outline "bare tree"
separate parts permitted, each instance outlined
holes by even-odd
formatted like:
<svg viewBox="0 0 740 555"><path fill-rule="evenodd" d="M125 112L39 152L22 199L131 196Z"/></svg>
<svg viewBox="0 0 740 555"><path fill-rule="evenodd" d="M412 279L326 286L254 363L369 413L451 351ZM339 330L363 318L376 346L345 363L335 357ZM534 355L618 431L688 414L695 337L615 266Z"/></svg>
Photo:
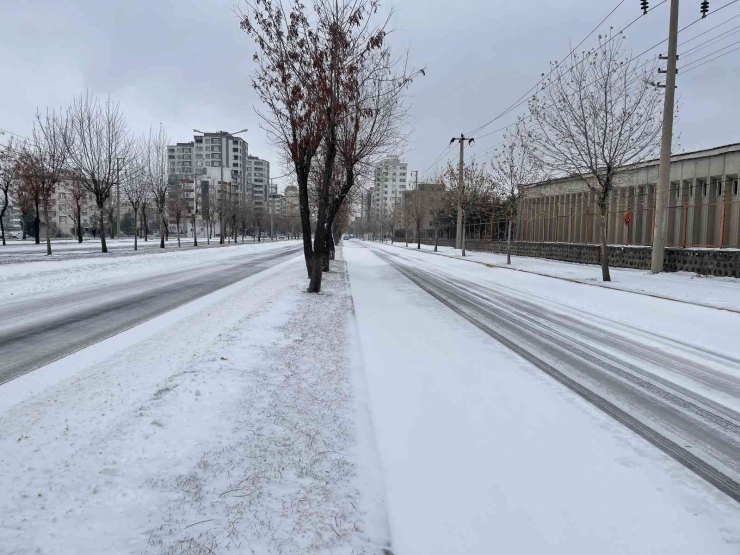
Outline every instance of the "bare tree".
<svg viewBox="0 0 740 555"><path fill-rule="evenodd" d="M68 158L69 128L69 119L63 114L48 110L43 118L38 112L30 139L26 147L31 155L29 159L36 175L35 183L38 189L38 196L43 207L46 233L47 256L52 254L50 237L51 229L49 215L51 207L54 202L53 197L67 167Z"/></svg>
<svg viewBox="0 0 740 555"><path fill-rule="evenodd" d="M377 12L377 0L315 0L311 15L300 1L292 3L288 13L280 3L275 4L270 0L253 0L246 15L242 14L241 27L255 39L259 51L253 56L259 67L253 79L253 86L269 110L269 114L261 114L271 138L284 152L295 168L298 187L306 266L310 279L309 292L320 292L324 260L327 210L337 151L337 127L347 113L347 98L352 98L357 85L357 71L365 57L382 47L385 39L385 23L376 28L370 25L371 15ZM322 180L317 200L315 240L311 246L311 214L309 204L308 182L314 158L322 142L324 150Z"/></svg>
<svg viewBox="0 0 740 555"><path fill-rule="evenodd" d="M10 197L11 187L15 179L16 157L16 150L14 142L12 140L6 145L0 145L0 235L2 238L2 245L6 246L5 230L4 225L4 217L10 205Z"/></svg>
<svg viewBox="0 0 740 555"><path fill-rule="evenodd" d="M516 220L522 192L527 190L526 186L538 182L543 178L542 163L533 151L533 144L524 119L519 119L513 129L504 135L504 143L500 150L494 155L491 166L494 187L499 197L503 200L507 226L507 264L511 264L512 221Z"/></svg>
<svg viewBox="0 0 740 555"><path fill-rule="evenodd" d="M417 243L417 249L420 249L421 239L421 225L424 217L428 215L430 211L428 192L423 190L417 186L416 189L406 193L404 201L405 211L409 220L414 224L415 230L415 239Z"/></svg>
<svg viewBox="0 0 740 555"><path fill-rule="evenodd" d="M104 216L106 205L111 195L111 189L116 180L118 165L118 158L127 158L132 145L125 120L118 104L109 99L102 105L89 91L74 100L68 114L70 130L67 145L72 167L79 174L84 187L94 196L100 219L100 235L102 252L107 253Z"/></svg>
<svg viewBox="0 0 740 555"><path fill-rule="evenodd" d="M196 224L197 216L199 213L199 203L201 192L201 185L200 181L196 175L193 175L193 204L187 203L187 211L191 218L193 234L193 239L194 247L198 247L198 234Z"/></svg>
<svg viewBox="0 0 740 555"><path fill-rule="evenodd" d="M146 243L148 240L148 233L149 229L148 226L149 222L148 219L147 210L151 203L151 194L147 185L147 189L141 201L141 211L142 225L143 237ZM146 172L146 168L142 168L143 171Z"/></svg>
<svg viewBox="0 0 740 555"><path fill-rule="evenodd" d="M459 188L458 168L449 163L446 173L446 179L450 185L449 189L451 193L458 201L462 215L462 256L466 256L466 246L467 226L469 215L480 208L481 204L485 202L492 189L491 175L486 164L479 164L473 159L463 167L463 187Z"/></svg>
<svg viewBox="0 0 740 555"><path fill-rule="evenodd" d="M167 148L169 141L164 129L161 125L156 135L151 128L145 144L143 158L149 191L156 208L160 239L160 248L165 248L165 234L168 226L166 222L167 212L167 195L170 178Z"/></svg>
<svg viewBox="0 0 740 555"><path fill-rule="evenodd" d="M130 157L126 170L122 177L122 190L132 209L134 222L134 251L138 250L138 240L137 217L141 210L141 225L146 226L146 214L143 208L149 193L146 168L144 162L143 140L139 145L138 151L132 151Z"/></svg>
<svg viewBox="0 0 740 555"><path fill-rule="evenodd" d="M24 241L27 237L29 217L34 208L34 193L32 184L28 180L24 178L21 161L23 154L21 151L15 162L13 172L14 180L11 186L14 207L21 213L22 238Z"/></svg>
<svg viewBox="0 0 740 555"><path fill-rule="evenodd" d="M63 182L63 188L65 197L64 204L60 204L60 210L64 210L72 218L75 228L75 235L79 243L83 243L82 226L83 211L87 209L88 193L81 180L74 172L70 172L65 178Z"/></svg>
<svg viewBox="0 0 740 555"><path fill-rule="evenodd" d="M171 181L168 191L168 214L175 219L178 245L178 247L181 247L180 231L180 226L183 218L188 210L187 201L182 181L180 178Z"/></svg>
<svg viewBox="0 0 740 555"><path fill-rule="evenodd" d="M643 62L626 55L625 38L621 34L612 36L600 36L598 46L582 55L572 54L565 63L554 66L551 74L543 84L540 92L530 100L529 107L535 126L529 138L546 166L556 173L580 178L595 195L600 212L601 263L603 281L610 281L607 242L607 218L608 202L617 172L625 166L643 161L655 155L659 146L661 130L662 94L650 83L649 76L654 73L654 65L646 68Z"/></svg>

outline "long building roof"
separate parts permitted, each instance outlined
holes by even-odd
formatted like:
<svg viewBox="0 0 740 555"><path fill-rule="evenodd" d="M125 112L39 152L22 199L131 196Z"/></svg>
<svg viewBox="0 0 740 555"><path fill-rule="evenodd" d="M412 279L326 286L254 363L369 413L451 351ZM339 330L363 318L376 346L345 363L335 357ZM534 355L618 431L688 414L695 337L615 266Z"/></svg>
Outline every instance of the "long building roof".
<svg viewBox="0 0 740 555"><path fill-rule="evenodd" d="M732 143L711 148L686 152L678 154L672 155L670 163L725 154L732 152L740 152L740 143ZM653 166L659 164L659 158L649 160L620 168L617 172ZM531 184L531 187L565 182L579 178L575 175L550 179Z"/></svg>

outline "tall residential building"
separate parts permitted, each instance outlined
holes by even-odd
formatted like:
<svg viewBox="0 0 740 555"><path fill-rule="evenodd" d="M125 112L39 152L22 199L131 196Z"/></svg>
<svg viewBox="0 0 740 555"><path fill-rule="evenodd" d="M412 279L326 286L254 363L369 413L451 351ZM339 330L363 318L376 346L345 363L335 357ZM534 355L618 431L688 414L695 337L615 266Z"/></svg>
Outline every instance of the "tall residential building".
<svg viewBox="0 0 740 555"><path fill-rule="evenodd" d="M285 186L284 194L285 200L285 207L286 217L291 218L296 218L300 215L299 196L298 188L294 185Z"/></svg>
<svg viewBox="0 0 740 555"><path fill-rule="evenodd" d="M266 202L268 201L270 177L270 165L268 161L259 158L255 156L247 156L245 163L246 179L246 186L247 198L251 200L255 209L267 213L267 207Z"/></svg>
<svg viewBox="0 0 740 555"><path fill-rule="evenodd" d="M407 163L402 161L398 158L389 158L378 163L375 170L374 183L371 198L371 209L378 215L382 217L390 214L395 206L402 205L408 181L408 174Z"/></svg>
<svg viewBox="0 0 740 555"><path fill-rule="evenodd" d="M205 133L194 137L194 166L198 174L204 176L205 180L215 184L219 182L230 183L232 192L236 191L241 199L247 199L247 170L248 144L241 138L222 131Z"/></svg>

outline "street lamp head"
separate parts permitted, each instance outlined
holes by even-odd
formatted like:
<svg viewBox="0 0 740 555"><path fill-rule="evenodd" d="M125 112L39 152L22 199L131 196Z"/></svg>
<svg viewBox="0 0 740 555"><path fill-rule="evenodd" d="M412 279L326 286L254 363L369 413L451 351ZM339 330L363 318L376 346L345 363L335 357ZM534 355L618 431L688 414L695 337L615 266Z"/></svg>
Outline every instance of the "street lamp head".
<svg viewBox="0 0 740 555"><path fill-rule="evenodd" d="M232 135L236 135L238 134L247 132L249 130L246 128L244 129L243 129L234 133L232 133Z"/></svg>
<svg viewBox="0 0 740 555"><path fill-rule="evenodd" d="M193 132L198 133L205 134L204 132L197 129L193 129Z"/></svg>

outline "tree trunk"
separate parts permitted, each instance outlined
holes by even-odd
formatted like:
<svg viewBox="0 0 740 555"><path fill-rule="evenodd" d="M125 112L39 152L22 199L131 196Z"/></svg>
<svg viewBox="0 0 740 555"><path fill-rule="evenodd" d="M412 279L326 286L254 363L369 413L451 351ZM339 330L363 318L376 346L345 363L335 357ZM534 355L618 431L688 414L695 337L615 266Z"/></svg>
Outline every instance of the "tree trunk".
<svg viewBox="0 0 740 555"><path fill-rule="evenodd" d="M511 224L511 213L507 223L507 265L511 265L511 237L512 233Z"/></svg>
<svg viewBox="0 0 740 555"><path fill-rule="evenodd" d="M77 205L76 209L77 215L77 235L78 243L82 243L83 241L82 233L81 218L81 206Z"/></svg>
<svg viewBox="0 0 740 555"><path fill-rule="evenodd" d="M4 227L2 216L1 214L0 217L0 234L2 237L2 246L6 246L5 232Z"/></svg>
<svg viewBox="0 0 740 555"><path fill-rule="evenodd" d="M135 208L133 212L134 224L134 239L135 237L134 246L134 250L137 251L138 249L138 240L137 219L137 211Z"/></svg>
<svg viewBox="0 0 740 555"><path fill-rule="evenodd" d="M438 230L435 226L434 248L434 252L437 252L438 250Z"/></svg>
<svg viewBox="0 0 740 555"><path fill-rule="evenodd" d="M160 237L160 248L163 249L165 248L165 230L163 225L164 219L162 212L160 212L158 220L159 220L158 225L159 225Z"/></svg>
<svg viewBox="0 0 740 555"><path fill-rule="evenodd" d="M600 222L601 256L602 278L604 282L611 282L609 267L607 240L607 207L605 203L603 206L600 206Z"/></svg>
<svg viewBox="0 0 740 555"><path fill-rule="evenodd" d="M464 258L466 255L466 221L465 212L463 212L462 221L462 228L461 235L462 235L461 239L462 255Z"/></svg>
<svg viewBox="0 0 740 555"><path fill-rule="evenodd" d="M39 204L35 202L35 211L34 226L35 244L40 244L40 223Z"/></svg>
<svg viewBox="0 0 740 555"><path fill-rule="evenodd" d="M48 204L46 201L44 204L44 214L46 230L46 244L47 256L52 254L51 244L50 239L50 226L49 217Z"/></svg>
<svg viewBox="0 0 740 555"><path fill-rule="evenodd" d="M198 247L197 235L196 222L196 218L195 213L192 218L193 233L194 241L194 247Z"/></svg>
<svg viewBox="0 0 740 555"><path fill-rule="evenodd" d="M177 225L177 235L178 247L181 247L180 230L180 222L178 218L177 222L176 227Z"/></svg>
<svg viewBox="0 0 740 555"><path fill-rule="evenodd" d="M417 249L420 250L420 222L417 222L416 229Z"/></svg>
<svg viewBox="0 0 740 555"><path fill-rule="evenodd" d="M220 232L220 237L219 244L223 244L225 243L224 236L224 227L223 218L219 218Z"/></svg>
<svg viewBox="0 0 740 555"><path fill-rule="evenodd" d="M108 252L105 238L104 227L105 223L104 216L104 208L99 203L100 217L100 221L101 231L100 235L101 243L101 247L103 254Z"/></svg>
<svg viewBox="0 0 740 555"><path fill-rule="evenodd" d="M27 238L27 231L26 226L27 228L27 223L26 219L27 215L26 214L22 214L22 219L21 223L22 227L22 240L26 240Z"/></svg>

